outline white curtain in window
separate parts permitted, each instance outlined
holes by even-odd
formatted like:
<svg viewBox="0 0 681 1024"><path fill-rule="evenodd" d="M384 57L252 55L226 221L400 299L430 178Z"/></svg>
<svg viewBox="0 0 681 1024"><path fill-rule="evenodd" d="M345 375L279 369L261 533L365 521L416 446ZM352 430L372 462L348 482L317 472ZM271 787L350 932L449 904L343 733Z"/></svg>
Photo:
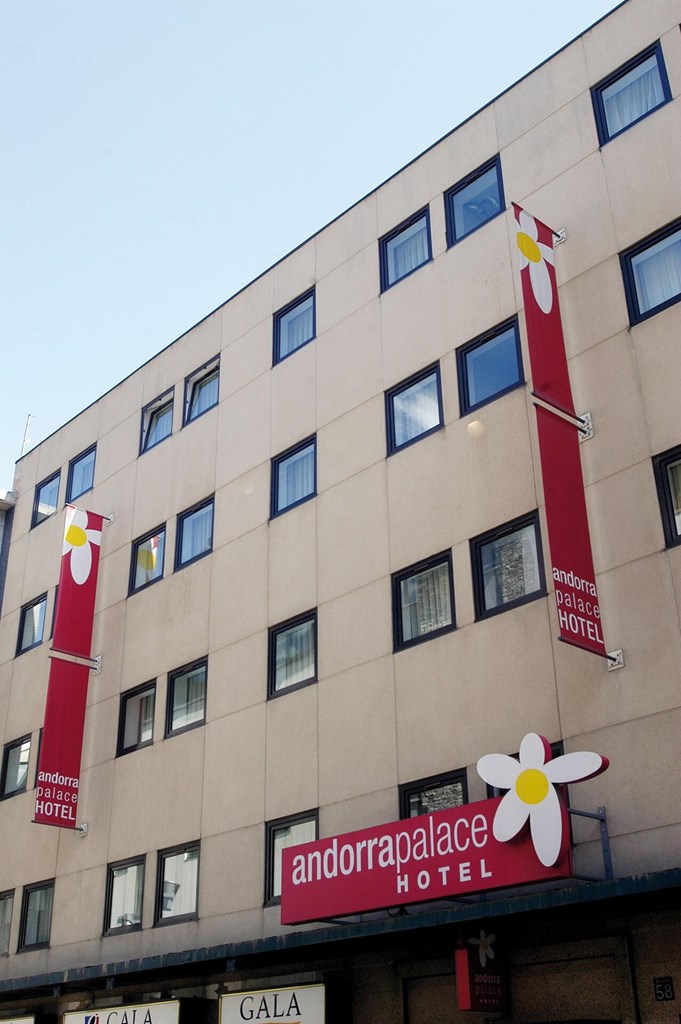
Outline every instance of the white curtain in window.
<svg viewBox="0 0 681 1024"><path fill-rule="evenodd" d="M676 533L681 536L681 461L678 461L668 466L667 472L676 528Z"/></svg>
<svg viewBox="0 0 681 1024"><path fill-rule="evenodd" d="M283 316L280 323L280 356L284 356L309 341L313 335L313 298L309 297L288 313Z"/></svg>
<svg viewBox="0 0 681 1024"><path fill-rule="evenodd" d="M45 598L29 608L25 609L21 643L21 649L23 650L41 641L43 637L44 623L46 604Z"/></svg>
<svg viewBox="0 0 681 1024"><path fill-rule="evenodd" d="M205 377L194 384L191 403L189 418L193 419L217 403L218 397L218 370L216 369Z"/></svg>
<svg viewBox="0 0 681 1024"><path fill-rule="evenodd" d="M212 544L213 505L210 504L186 517L182 522L181 562L186 562L209 550Z"/></svg>
<svg viewBox="0 0 681 1024"><path fill-rule="evenodd" d="M173 686L173 710L172 729L178 729L204 719L206 671L205 665L175 678Z"/></svg>
<svg viewBox="0 0 681 1024"><path fill-rule="evenodd" d="M394 446L398 447L438 425L439 421L439 409L436 374L434 373L393 396Z"/></svg>
<svg viewBox="0 0 681 1024"><path fill-rule="evenodd" d="M681 293L681 231L678 231L657 243L631 260L640 312L644 313Z"/></svg>
<svg viewBox="0 0 681 1024"><path fill-rule="evenodd" d="M488 610L508 603L540 589L540 580L534 526L529 525L494 541L482 548L482 562L484 585L485 608Z"/></svg>
<svg viewBox="0 0 681 1024"><path fill-rule="evenodd" d="M315 819L291 823L291 825L282 827L275 830L273 841L273 851L272 874L271 897L281 897L282 881L282 849L313 841L317 838L317 823Z"/></svg>
<svg viewBox="0 0 681 1024"><path fill-rule="evenodd" d="M0 898L0 956L8 955L9 950L9 944L11 924L13 909L13 895L9 894Z"/></svg>
<svg viewBox="0 0 681 1024"><path fill-rule="evenodd" d="M308 621L294 626L279 633L276 638L275 690L278 690L312 678L315 673L315 633L313 621Z"/></svg>
<svg viewBox="0 0 681 1024"><path fill-rule="evenodd" d="M141 923L143 868L142 864L135 864L113 869L113 873L110 916L108 924L109 928L123 927Z"/></svg>
<svg viewBox="0 0 681 1024"><path fill-rule="evenodd" d="M601 92L609 136L614 135L662 103L664 96L656 56L653 55Z"/></svg>
<svg viewBox="0 0 681 1024"><path fill-rule="evenodd" d="M451 624L452 618L448 563L442 563L401 581L400 587L402 620L402 640L407 641L437 630Z"/></svg>
<svg viewBox="0 0 681 1024"><path fill-rule="evenodd" d="M50 886L29 893L24 934L23 946L29 946L44 943L49 941L54 888Z"/></svg>
<svg viewBox="0 0 681 1024"><path fill-rule="evenodd" d="M288 457L279 464L278 471L278 501L277 506L278 510L284 509L314 492L314 469L315 465L314 452L314 445L311 445Z"/></svg>
<svg viewBox="0 0 681 1024"><path fill-rule="evenodd" d="M387 246L389 277L389 283L396 281L428 260L428 236L426 219L422 218L407 228L393 239L388 241Z"/></svg>
<svg viewBox="0 0 681 1024"><path fill-rule="evenodd" d="M161 917L175 917L196 912L197 906L197 892L199 852L196 848L168 856L163 861L163 885Z"/></svg>

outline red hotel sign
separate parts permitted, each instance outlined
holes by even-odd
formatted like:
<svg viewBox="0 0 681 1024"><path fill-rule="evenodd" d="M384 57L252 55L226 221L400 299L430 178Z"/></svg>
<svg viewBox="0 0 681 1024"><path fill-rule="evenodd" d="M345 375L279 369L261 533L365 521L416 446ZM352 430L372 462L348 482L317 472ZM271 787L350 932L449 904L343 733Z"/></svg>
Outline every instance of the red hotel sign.
<svg viewBox="0 0 681 1024"><path fill-rule="evenodd" d="M500 842L493 837L492 824L500 797L288 848L282 850L282 884L281 923L294 924L372 911L396 906L460 896L481 891L570 877L571 863L569 844L564 843L555 865L545 868L536 857L529 829L525 829L511 842ZM568 836L569 830L563 820L562 836Z"/></svg>
<svg viewBox="0 0 681 1024"><path fill-rule="evenodd" d="M544 404L536 407L538 435L550 553L561 640L602 656L607 656L603 638L588 524L577 425L561 417L561 413L576 420L569 378L553 258L553 231L514 204L524 306L534 394Z"/></svg>
<svg viewBox="0 0 681 1024"><path fill-rule="evenodd" d="M34 820L39 823L75 829L83 734L89 670L90 655L103 516L67 505L53 640L43 734L39 759ZM82 661L67 660L76 657Z"/></svg>

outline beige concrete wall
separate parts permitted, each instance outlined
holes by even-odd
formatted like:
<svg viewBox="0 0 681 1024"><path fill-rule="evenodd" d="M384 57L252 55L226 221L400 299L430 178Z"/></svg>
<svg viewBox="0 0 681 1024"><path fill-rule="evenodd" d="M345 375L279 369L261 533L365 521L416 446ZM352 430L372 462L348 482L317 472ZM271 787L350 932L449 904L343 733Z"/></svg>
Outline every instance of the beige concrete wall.
<svg viewBox="0 0 681 1024"><path fill-rule="evenodd" d="M473 767L482 753L516 750L525 731L540 731L569 750L595 749L612 758L611 771L579 788L576 803L589 809L606 804L617 874L677 866L681 815L674 771L679 733L681 556L665 549L650 457L681 442L680 305L629 328L618 251L681 214L675 171L681 151L678 99L599 150L588 87L659 37L674 95L681 89L681 52L677 6L669 0L632 1L495 101L22 459L0 638L0 739L4 744L30 731L33 737L28 793L0 802L1 833L0 890L17 890L10 950L16 950L22 885L56 876L52 949L0 960L0 977L252 937L278 930L276 908L263 911L264 821L318 806L322 836L396 818L398 784L467 766L472 799L485 795ZM592 412L596 433L581 449L607 646L625 649L625 669L609 674L604 662L559 644L552 595L476 624L468 541L478 534L538 507L548 557L528 355L510 211L446 250L442 192L499 151L506 194L568 235L555 255L575 407ZM104 531L93 653L102 655L102 670L90 682L79 815L91 828L86 839L31 824L34 774L48 672L47 642L15 659L20 608L47 590L49 624L59 568L61 513L30 530L35 485L60 468L63 503L70 459L96 441L95 487L81 501L114 519ZM447 548L453 553L457 631L393 654L390 574ZM455 348L518 312L527 385L462 418L459 413ZM437 359L441 365L444 429L386 459L384 391ZM318 683L267 702L267 628L315 606L319 612ZM160 848L201 838L200 921L152 929L156 856ZM101 938L106 864L143 853L147 868L142 932ZM433 261L381 295L378 238L425 205L430 205ZM270 459L313 433L317 440L317 497L270 521ZM206 726L163 740L168 672L208 656ZM151 679L158 681L153 745L115 758L120 693ZM315 285L317 338L272 368L272 314ZM177 514L213 494L216 502L213 553L173 573ZM165 578L128 597L131 543L166 523ZM182 428L185 377L220 354L220 404ZM173 436L139 456L141 408L173 387ZM577 825L578 858L588 867L598 860L593 833Z"/></svg>

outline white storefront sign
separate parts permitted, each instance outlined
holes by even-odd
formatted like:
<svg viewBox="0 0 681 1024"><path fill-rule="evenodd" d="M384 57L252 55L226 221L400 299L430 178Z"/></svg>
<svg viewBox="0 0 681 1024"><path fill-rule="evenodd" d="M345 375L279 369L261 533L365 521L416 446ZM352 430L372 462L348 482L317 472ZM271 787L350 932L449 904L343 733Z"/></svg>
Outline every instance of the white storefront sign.
<svg viewBox="0 0 681 1024"><path fill-rule="evenodd" d="M254 1024L295 1024L324 1024L325 1016L325 986L321 984L285 988L235 992L220 996L220 1024L243 1024L248 1021Z"/></svg>
<svg viewBox="0 0 681 1024"><path fill-rule="evenodd" d="M64 1024L179 1024L179 1001L175 1000L137 1004L131 1004L102 1007L85 1011L71 1012L65 1013L63 1017Z"/></svg>

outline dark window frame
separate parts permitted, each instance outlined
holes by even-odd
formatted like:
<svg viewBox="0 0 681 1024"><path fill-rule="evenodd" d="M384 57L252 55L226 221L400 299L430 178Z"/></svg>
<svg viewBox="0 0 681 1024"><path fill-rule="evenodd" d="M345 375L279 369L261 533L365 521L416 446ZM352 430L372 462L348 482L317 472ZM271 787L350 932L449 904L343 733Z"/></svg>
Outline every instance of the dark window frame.
<svg viewBox="0 0 681 1024"><path fill-rule="evenodd" d="M46 592L21 607L20 612L19 626L16 647L15 656L18 657L23 654L38 647L44 642L45 636L45 629L47 621L47 600L48 594ZM22 639L26 617L26 614L32 609L43 603L45 607L44 611L41 638L26 646L22 646Z"/></svg>
<svg viewBox="0 0 681 1024"><path fill-rule="evenodd" d="M456 353L458 388L460 412L461 418L525 385L525 381L519 326L516 315L457 348ZM519 379L513 383L477 402L470 402L470 388L467 358L470 353L486 345L509 330L513 330L519 375Z"/></svg>
<svg viewBox="0 0 681 1024"><path fill-rule="evenodd" d="M458 783L462 785L462 806L468 803L468 785L466 768L442 773L399 785L399 819L410 819L409 808L410 797L417 795L429 788L436 788ZM422 812L426 814L435 812Z"/></svg>
<svg viewBox="0 0 681 1024"><path fill-rule="evenodd" d="M473 592L476 622L496 616L546 596L547 592L541 533L538 510L534 510L470 539L471 562L473 582ZM493 541L517 532L531 524L534 529L540 587L538 589L490 609L485 609L484 594L484 584L481 553L483 547Z"/></svg>
<svg viewBox="0 0 681 1024"><path fill-rule="evenodd" d="M141 455L154 448L172 435L174 412L174 386L143 407L141 417L140 442L139 454ZM149 444L148 440L154 419L168 408L171 408L171 419L169 432L157 440Z"/></svg>
<svg viewBox="0 0 681 1024"><path fill-rule="evenodd" d="M61 485L61 469L60 468L35 486L33 507L31 521L31 530L53 516L57 511L59 507L59 492ZM38 519L39 511L39 498L41 490L49 484L50 484L57 479L57 491L54 511Z"/></svg>
<svg viewBox="0 0 681 1024"><path fill-rule="evenodd" d="M456 245L505 212L505 201L500 154L496 155L474 170L470 172L447 190L444 195L447 247L450 248ZM462 234L457 235L454 211L454 197L459 194L481 177L492 169L496 170L499 199L499 210L488 217L483 221Z"/></svg>
<svg viewBox="0 0 681 1024"><path fill-rule="evenodd" d="M144 905L144 889L146 877L146 853L140 856L128 858L124 860L107 864L107 874L105 896L104 915L102 935L106 937L141 930ZM140 921L131 923L114 926L110 925L110 919L112 908L114 881L114 870L134 866L142 866L142 888Z"/></svg>
<svg viewBox="0 0 681 1024"><path fill-rule="evenodd" d="M270 518L273 519L290 511L317 496L317 443L316 434L310 436L271 459L271 497ZM278 473L280 466L293 456L310 447L313 449L314 462L312 491L306 494L301 498L286 505L278 510L279 488L279 482Z"/></svg>
<svg viewBox="0 0 681 1024"><path fill-rule="evenodd" d="M51 878L40 882L23 886L20 927L17 953L49 948L50 944L51 927L54 908L54 901L55 879ZM50 911L50 920L47 940L31 943L26 943L26 931L30 898L33 893L52 888L52 905Z"/></svg>
<svg viewBox="0 0 681 1024"><path fill-rule="evenodd" d="M219 392L220 378L220 358L219 353L185 377L183 416L183 427L197 420L219 404L220 398ZM218 380L216 401L203 410L191 416L191 411L197 388L203 383L207 382L214 374Z"/></svg>
<svg viewBox="0 0 681 1024"><path fill-rule="evenodd" d="M264 889L264 907L276 906L281 904L281 895L274 895L275 840L276 832L281 829L296 824L303 824L314 821L316 839L319 839L319 808L313 808L307 811L271 820L265 823L265 866Z"/></svg>
<svg viewBox="0 0 681 1024"><path fill-rule="evenodd" d="M164 739L169 739L204 726L206 722L207 705L208 657L204 656L180 667L168 673L165 716ZM174 693L175 681L180 677L186 675L203 666L204 673L203 715L201 719L173 729Z"/></svg>
<svg viewBox="0 0 681 1024"><path fill-rule="evenodd" d="M214 494L187 509L177 515L175 545L174 571L178 571L211 554L213 549L215 521L215 505ZM209 547L185 561L181 561L182 538L185 521L193 515L210 505L212 509L211 538Z"/></svg>
<svg viewBox="0 0 681 1024"><path fill-rule="evenodd" d="M94 488L94 478L96 463L96 451L97 447L96 443L91 445L80 453L69 462L66 496L66 503L73 503L76 499L89 492ZM92 470L92 481L90 485L83 490L73 494L73 483L74 471L77 465L92 454L94 456Z"/></svg>
<svg viewBox="0 0 681 1024"><path fill-rule="evenodd" d="M621 135L669 102L672 98L660 41L659 40L631 58L627 62L616 69L591 88L591 92L598 138L600 147ZM650 58L655 55L663 94L662 101L620 129L611 134L608 128L603 99L604 90L626 76L630 72Z"/></svg>
<svg viewBox="0 0 681 1024"><path fill-rule="evenodd" d="M385 392L385 401L387 444L388 457L422 440L428 436L444 428L444 416L441 375L439 362L438 361L397 384ZM396 442L394 403L395 398L421 381L435 374L438 404L438 422L434 425L408 439L400 444Z"/></svg>
<svg viewBox="0 0 681 1024"><path fill-rule="evenodd" d="M429 263L433 260L429 204L421 209L398 225L379 239L380 291L384 292L393 287ZM427 258L405 273L391 281L389 275L388 244L423 218L425 218L428 253Z"/></svg>
<svg viewBox="0 0 681 1024"><path fill-rule="evenodd" d="M651 234L620 254L620 262L629 316L631 327L638 324L681 301L681 290L676 294L660 303L643 312L640 311L638 295L632 261L637 256L674 234L681 231L681 220L676 220Z"/></svg>
<svg viewBox="0 0 681 1024"><path fill-rule="evenodd" d="M116 757L120 757L152 745L154 741L153 737L156 706L156 698L158 690L156 679L152 679L120 694L119 705L119 714ZM152 720L152 738L125 747L126 713L128 701L140 696L152 688L154 695L154 716Z"/></svg>
<svg viewBox="0 0 681 1024"><path fill-rule="evenodd" d="M392 574L391 579L393 630L393 653L397 652L429 641L456 630L456 613L453 570L453 561L451 548L434 555L413 564ZM452 622L448 624L413 638L405 640L403 636L402 617L401 582L430 569L443 564L447 566Z"/></svg>
<svg viewBox="0 0 681 1024"><path fill-rule="evenodd" d="M28 783L29 773L28 769L30 761L30 757L32 738L32 734L30 733L18 739L7 743L3 747L2 766L2 770L0 776L0 800L6 800L26 792ZM5 792L8 764L11 751L22 746L28 742L29 746L29 761L26 765L26 775L22 786L7 793Z"/></svg>
<svg viewBox="0 0 681 1024"><path fill-rule="evenodd" d="M681 532L676 526L674 508L668 482L667 471L670 464L681 461L681 444L653 457L653 467L665 539L665 544L667 548L675 547L681 544Z"/></svg>
<svg viewBox="0 0 681 1024"><path fill-rule="evenodd" d="M164 577L166 552L167 524L163 523L139 537L132 542L131 559L128 588L128 596L138 593L161 581ZM136 565L137 553L140 546L152 538L161 534L163 532L163 556L160 575L135 587Z"/></svg>
<svg viewBox="0 0 681 1024"><path fill-rule="evenodd" d="M199 919L199 909L201 845L200 839L190 842L174 846L158 851L155 898L154 905L154 927L161 927ZM195 909L191 913L166 917L162 917L162 907L164 878L163 867L166 859L192 850L197 850L197 872Z"/></svg>
<svg viewBox="0 0 681 1024"><path fill-rule="evenodd" d="M312 287L273 314L273 366L288 358L311 342L316 339L316 288ZM286 353L281 354L281 325L284 318L310 298L312 299L312 333L309 338Z"/></svg>
<svg viewBox="0 0 681 1024"><path fill-rule="evenodd" d="M313 684L318 681L318 624L317 609L315 608L279 623L269 628L268 635L268 699L276 698ZM312 621L314 632L314 672L310 677L279 689L275 689L276 681L276 650L277 638L283 633L297 625L301 625Z"/></svg>

